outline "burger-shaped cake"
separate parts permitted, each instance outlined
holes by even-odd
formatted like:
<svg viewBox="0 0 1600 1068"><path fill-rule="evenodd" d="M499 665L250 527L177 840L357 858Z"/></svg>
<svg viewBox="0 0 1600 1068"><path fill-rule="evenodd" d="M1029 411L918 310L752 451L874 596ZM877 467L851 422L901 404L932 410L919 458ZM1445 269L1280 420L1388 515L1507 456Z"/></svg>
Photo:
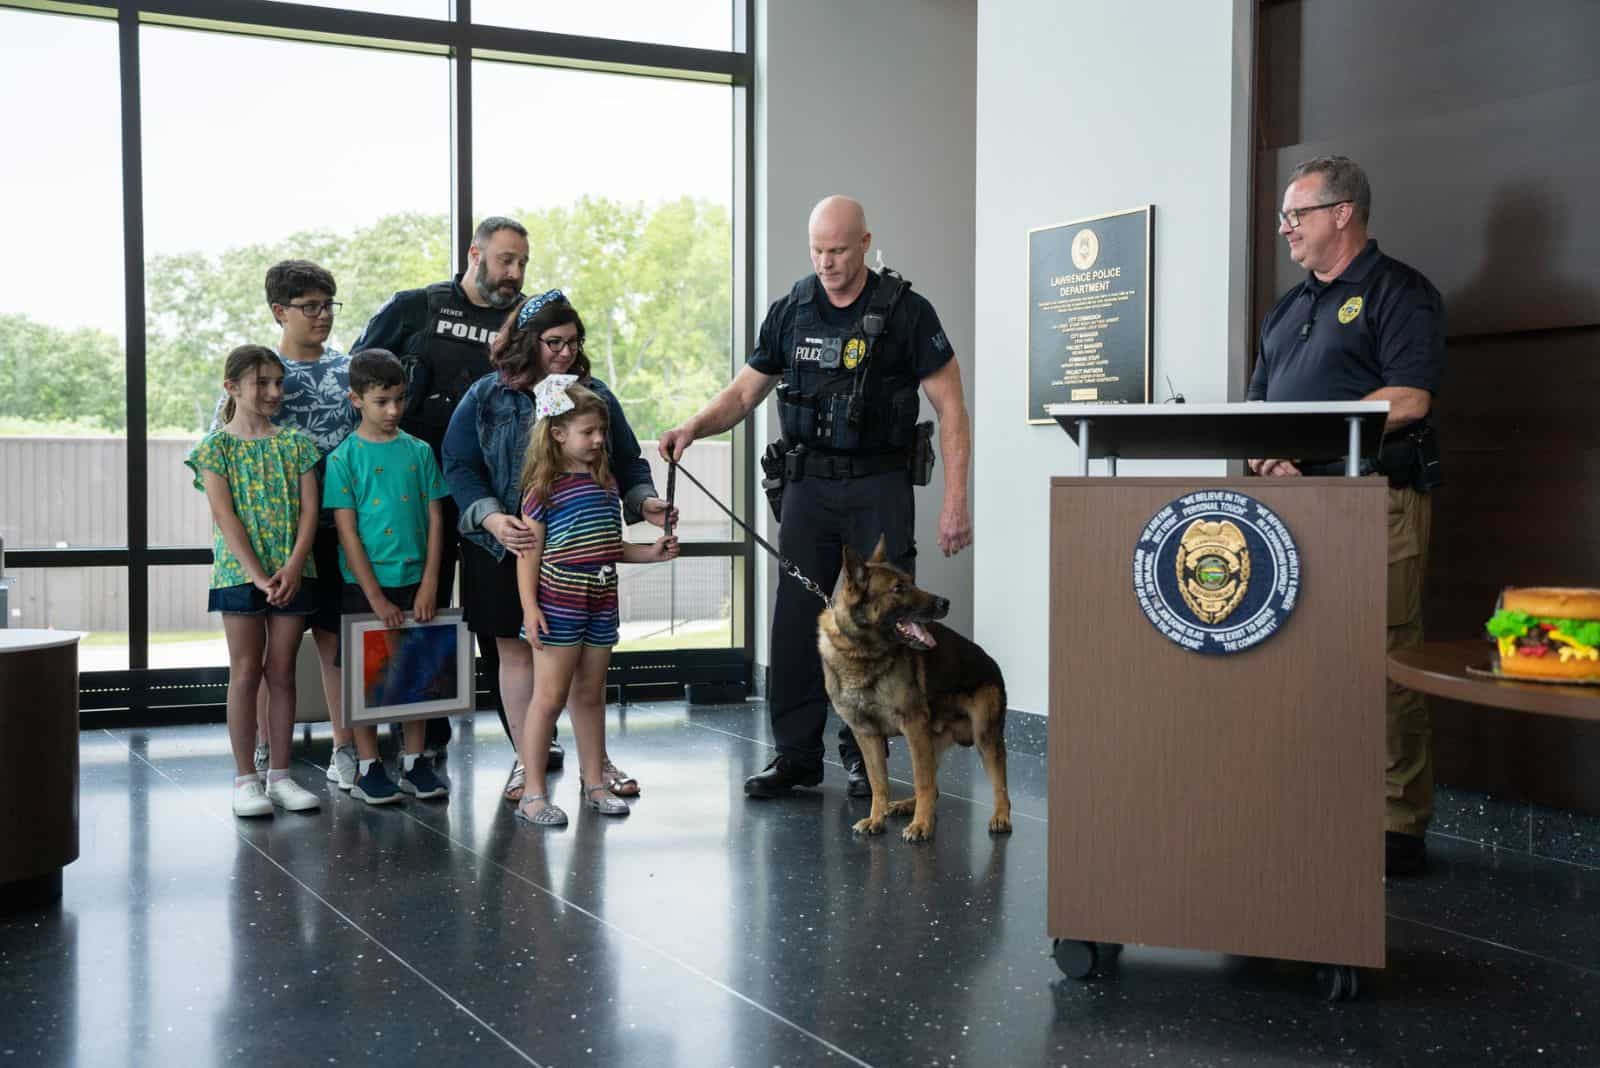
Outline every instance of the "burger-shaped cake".
<svg viewBox="0 0 1600 1068"><path fill-rule="evenodd" d="M1507 588L1503 591L1497 611L1485 627L1499 645L1501 675L1552 680L1600 680L1600 590L1576 588Z"/></svg>

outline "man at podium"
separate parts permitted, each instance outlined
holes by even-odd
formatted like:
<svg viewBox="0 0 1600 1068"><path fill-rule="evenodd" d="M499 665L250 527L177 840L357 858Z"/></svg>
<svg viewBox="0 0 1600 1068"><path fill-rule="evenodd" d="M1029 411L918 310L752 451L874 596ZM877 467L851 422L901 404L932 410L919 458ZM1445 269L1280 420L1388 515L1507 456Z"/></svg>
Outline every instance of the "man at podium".
<svg viewBox="0 0 1600 1068"><path fill-rule="evenodd" d="M1336 155L1304 161L1291 172L1278 217L1292 260L1308 270L1307 278L1284 294L1263 322L1247 400L1290 401L1387 400L1391 406L1378 463L1364 463L1362 474L1379 473L1389 478L1387 643L1390 650L1422 643L1422 585L1426 569L1431 516L1428 491L1440 483L1437 445L1428 415L1444 369L1444 316L1441 295L1420 272L1382 253L1367 233L1371 199L1370 185L1358 163ZM1431 731L1424 696L1389 682L1387 695L1386 868L1389 875L1419 874L1426 866L1423 833L1432 815ZM1342 460L1265 458L1249 461L1250 470L1265 477L1344 474Z"/></svg>

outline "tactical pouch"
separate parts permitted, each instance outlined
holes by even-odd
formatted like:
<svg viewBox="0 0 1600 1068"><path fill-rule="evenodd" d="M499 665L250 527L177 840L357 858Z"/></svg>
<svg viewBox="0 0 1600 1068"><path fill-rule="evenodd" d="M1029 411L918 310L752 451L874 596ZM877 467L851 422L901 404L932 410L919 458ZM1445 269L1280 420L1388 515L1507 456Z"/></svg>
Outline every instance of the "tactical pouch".
<svg viewBox="0 0 1600 1068"><path fill-rule="evenodd" d="M912 448L920 432L920 425L916 423L916 417L921 407L916 385L910 385L895 391L890 398L889 408L888 443L892 448L901 449Z"/></svg>
<svg viewBox="0 0 1600 1068"><path fill-rule="evenodd" d="M775 519L781 522L781 511L783 494L786 483L786 464L787 442L781 437L767 446L760 460L764 476L761 483Z"/></svg>
<svg viewBox="0 0 1600 1068"><path fill-rule="evenodd" d="M911 481L914 486L924 486L930 483L935 460L933 442L934 424L931 420L915 424L914 441L910 457L910 469Z"/></svg>
<svg viewBox="0 0 1600 1068"><path fill-rule="evenodd" d="M806 404L797 403L802 396L787 382L781 382L776 389L782 435L781 440L800 441L811 440L815 431L816 415L811 397L805 397Z"/></svg>

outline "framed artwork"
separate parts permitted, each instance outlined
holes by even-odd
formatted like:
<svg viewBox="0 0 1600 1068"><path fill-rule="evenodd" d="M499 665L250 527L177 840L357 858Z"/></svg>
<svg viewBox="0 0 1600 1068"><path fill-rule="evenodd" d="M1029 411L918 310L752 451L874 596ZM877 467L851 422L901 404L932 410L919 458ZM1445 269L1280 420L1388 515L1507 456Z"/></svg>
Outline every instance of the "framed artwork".
<svg viewBox="0 0 1600 1068"><path fill-rule="evenodd" d="M408 612L406 622L399 628L387 629L375 614L354 614L342 616L342 685L346 723L351 725L380 723L470 711L474 705L472 637L458 610L445 610L426 623L417 623Z"/></svg>

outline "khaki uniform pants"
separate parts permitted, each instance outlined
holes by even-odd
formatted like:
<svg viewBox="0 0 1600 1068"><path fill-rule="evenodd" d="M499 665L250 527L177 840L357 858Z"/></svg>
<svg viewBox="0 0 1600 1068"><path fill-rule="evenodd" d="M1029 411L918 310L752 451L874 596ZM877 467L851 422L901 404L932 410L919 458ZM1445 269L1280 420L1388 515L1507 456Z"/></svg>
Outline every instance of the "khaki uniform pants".
<svg viewBox="0 0 1600 1068"><path fill-rule="evenodd" d="M1427 705L1423 695L1388 681L1386 699L1387 755L1386 776L1386 831L1423 835L1433 812L1433 772L1431 760L1431 729ZM1388 494L1387 645L1389 651L1422 643L1422 586L1427 567L1432 505L1428 497L1414 489L1389 489Z"/></svg>

